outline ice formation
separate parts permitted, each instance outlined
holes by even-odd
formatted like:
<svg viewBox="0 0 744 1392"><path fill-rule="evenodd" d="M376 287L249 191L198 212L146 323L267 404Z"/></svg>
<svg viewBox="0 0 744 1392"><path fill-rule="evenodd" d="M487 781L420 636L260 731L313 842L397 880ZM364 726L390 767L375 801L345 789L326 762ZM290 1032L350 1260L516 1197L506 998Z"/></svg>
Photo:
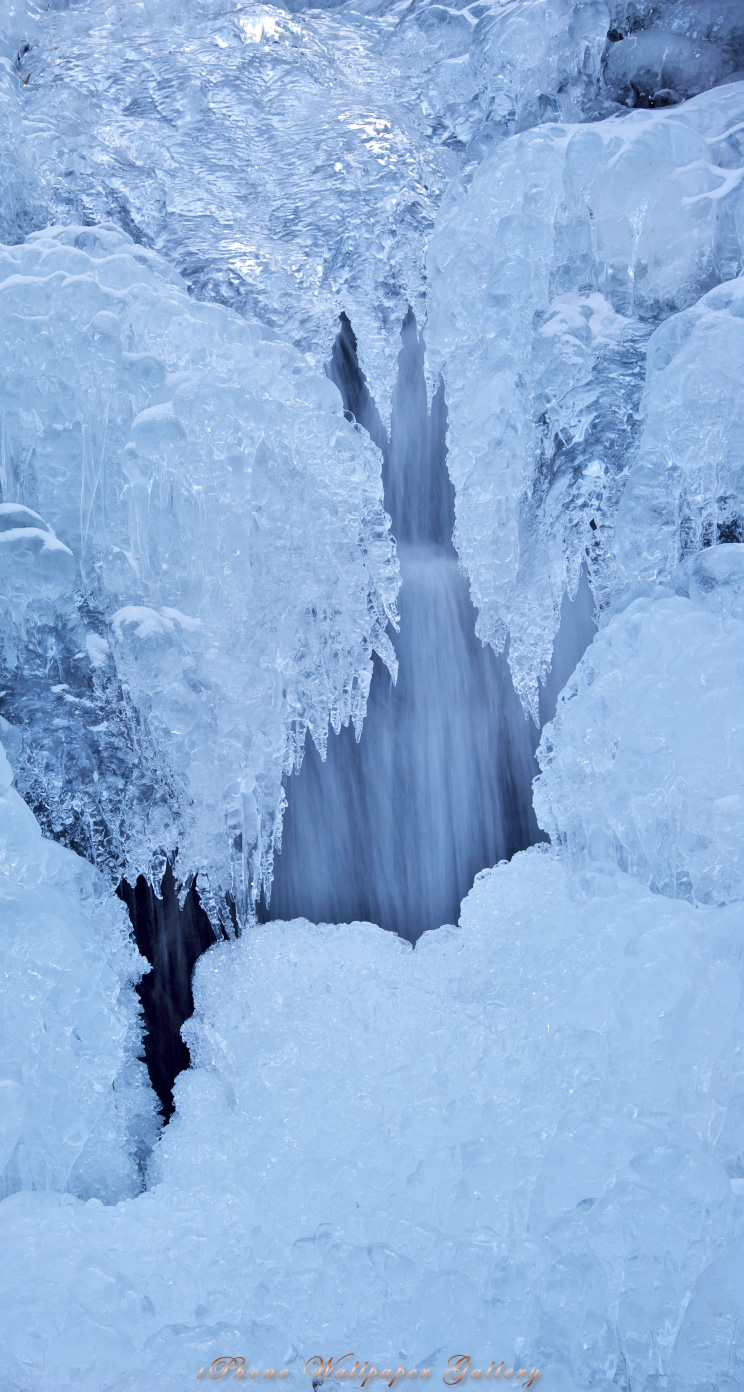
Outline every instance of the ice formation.
<svg viewBox="0 0 744 1392"><path fill-rule="evenodd" d="M740 542L744 536L744 510L740 475L744 433L744 405L740 391L744 365L744 282L740 277L712 290L689 309L665 322L649 339L643 405L643 427L638 455L633 464L617 516L615 551L618 587L627 596L658 581L669 582L679 561L717 543Z"/></svg>
<svg viewBox="0 0 744 1392"><path fill-rule="evenodd" d="M478 871L525 848L540 837L532 808L535 732L525 721L504 657L477 640L473 607L453 544L454 494L447 474L444 441L446 423L441 390L428 413L423 348L414 321L404 326L389 440L384 441L384 494L396 540L401 579L399 631L392 637L398 666L395 684L378 659L371 686L362 739L358 743L351 728L329 741L325 762L310 747L297 777L287 779L281 854L275 858L269 913L273 919L369 920L413 942L425 931L455 920ZM344 399L364 415L353 361L339 378Z"/></svg>
<svg viewBox="0 0 744 1392"><path fill-rule="evenodd" d="M109 225L88 229L72 226L35 233L0 255L2 486L0 549L6 622L1 665L11 691L6 713L24 731L24 753L16 773L53 834L63 836L117 877L153 873L178 849L177 876L185 882L199 870L202 898L228 923L227 894L244 921L271 861L284 773L301 754L306 727L322 748L329 727L363 717L374 649L394 663L385 625L393 615L398 573L382 507L379 454L343 416L339 394L290 345L268 339L230 310L194 301L166 263Z"/></svg>
<svg viewBox="0 0 744 1392"><path fill-rule="evenodd" d="M442 1367L456 1348L539 1373L550 1392L737 1392L744 1381L744 1013L742 1008L744 519L741 396L744 229L744 22L733 0L524 0L456 6L364 0L336 5L13 0L0 17L0 568L2 740L17 776L0 756L0 1383L4 1392L137 1392L153 1383L174 1392L226 1353L302 1380L306 1358L352 1348L377 1367ZM322 373L343 312L351 321L383 429L389 422L401 323L411 305L425 331L429 388L443 375L458 551L486 641L506 651L525 710L544 715L561 672L567 683L540 744L535 809L551 840L479 874L454 925L423 935L415 950L373 924L271 923L215 945L199 961L174 1118L158 1134L133 985L142 969L111 883L144 870L156 884L169 854L183 885L195 874L214 923L248 922L278 834L285 776L305 740L363 720L374 651L392 666L398 567L382 496L381 456ZM589 585L599 630L574 673Z"/></svg>

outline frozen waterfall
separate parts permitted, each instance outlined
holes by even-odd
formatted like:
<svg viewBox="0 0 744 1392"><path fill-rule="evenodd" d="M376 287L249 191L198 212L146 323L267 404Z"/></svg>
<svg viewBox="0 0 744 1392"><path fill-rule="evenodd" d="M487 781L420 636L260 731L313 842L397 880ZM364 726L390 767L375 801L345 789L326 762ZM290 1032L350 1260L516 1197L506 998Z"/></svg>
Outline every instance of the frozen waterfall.
<svg viewBox="0 0 744 1392"><path fill-rule="evenodd" d="M740 1392L744 1385L744 117L743 0L457 0L4 0L0 23L0 1392L169 1392L249 1378L304 1389L327 1358L325 1388L496 1383L555 1392Z"/></svg>
<svg viewBox="0 0 744 1392"><path fill-rule="evenodd" d="M276 920L304 916L315 922L372 921L415 942L422 932L458 918L460 904L478 872L541 838L530 800L537 732L525 717L514 691L506 661L475 636L475 614L453 545L454 493L446 469L446 409L441 385L427 408L423 344L412 313L405 320L388 444L358 367L351 327L344 321L330 370L348 408L383 447L385 500L396 539L401 570L400 631L393 638L399 665L396 684L377 658L361 741L350 726L330 738L325 763L309 739L300 773L288 779L281 854L277 855L269 915Z"/></svg>

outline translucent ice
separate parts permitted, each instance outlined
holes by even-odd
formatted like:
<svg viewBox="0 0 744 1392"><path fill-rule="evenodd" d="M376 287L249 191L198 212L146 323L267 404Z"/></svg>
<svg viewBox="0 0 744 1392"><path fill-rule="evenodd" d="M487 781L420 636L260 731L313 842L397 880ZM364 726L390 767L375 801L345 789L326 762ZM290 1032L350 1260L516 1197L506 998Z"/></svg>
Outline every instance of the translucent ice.
<svg viewBox="0 0 744 1392"><path fill-rule="evenodd" d="M422 325L426 314L425 246L439 201L451 178L506 134L550 120L576 121L614 109L616 89L603 83L608 31L625 6L600 0L514 0L444 6L425 0L356 0L320 6L289 0L281 7L210 0L150 0L140 4L79 0L41 8L22 73L30 80L22 94L27 157L51 220L114 221L181 269L199 298L220 300L259 318L323 362L328 359L340 311L348 313L357 334L361 359L383 417L387 416L395 374L397 332L410 303ZM667 34L666 45L712 51L714 63L730 68L722 34Z"/></svg>
<svg viewBox="0 0 744 1392"><path fill-rule="evenodd" d="M631 35L612 46L607 56L605 78L607 88L625 105L649 107L671 105L714 86L724 71L721 49L703 39L694 39L662 29L653 28Z"/></svg>
<svg viewBox="0 0 744 1392"><path fill-rule="evenodd" d="M641 406L643 424L638 456L633 464L618 514L615 547L619 588L626 593L669 579L680 560L718 541L730 542L744 539L744 403L740 387L744 370L744 280L740 277L714 289L692 306L657 329L648 343L646 381Z"/></svg>

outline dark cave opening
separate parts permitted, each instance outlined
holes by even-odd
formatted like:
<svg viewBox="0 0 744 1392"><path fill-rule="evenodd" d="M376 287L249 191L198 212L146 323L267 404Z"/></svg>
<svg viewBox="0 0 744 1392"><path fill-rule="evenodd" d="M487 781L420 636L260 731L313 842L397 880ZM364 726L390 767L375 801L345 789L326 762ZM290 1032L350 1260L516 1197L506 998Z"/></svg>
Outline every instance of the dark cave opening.
<svg viewBox="0 0 744 1392"><path fill-rule="evenodd" d="M144 1056L152 1084L166 1120L173 1113L173 1085L178 1074L190 1065L189 1051L180 1034L182 1024L193 1014L192 974L196 961L216 940L214 929L198 898L196 884L191 884L181 909L172 869L168 864L159 895L142 875L133 886L123 880L116 891L128 909L137 946L152 968L142 979L137 989L144 1015Z"/></svg>

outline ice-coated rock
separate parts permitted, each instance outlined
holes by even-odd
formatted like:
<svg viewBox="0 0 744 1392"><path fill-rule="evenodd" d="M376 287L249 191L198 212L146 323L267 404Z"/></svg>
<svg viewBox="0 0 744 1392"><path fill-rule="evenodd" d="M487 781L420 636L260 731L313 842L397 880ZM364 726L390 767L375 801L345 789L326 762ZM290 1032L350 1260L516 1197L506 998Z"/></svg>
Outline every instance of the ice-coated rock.
<svg viewBox="0 0 744 1392"><path fill-rule="evenodd" d="M112 1208L20 1194L0 1205L0 1321L6 1384L20 1392L48 1384L58 1392L137 1392L156 1376L165 1392L178 1392L218 1355L243 1355L249 1367L289 1367L292 1387L310 1355L353 1352L377 1367L431 1367L438 1381L456 1342L479 1360L540 1369L545 1388L650 1387L674 1367L677 1387L693 1386L703 1361L711 1384L727 1365L736 1336L732 1290L717 1321L706 1317L744 1232L744 1201L736 1189L743 1170L740 908L699 908L651 892L613 866L576 877L545 847L481 875L463 906L461 925L426 934L414 949L370 925L273 924L210 950L198 963L189 1044L195 1065L177 1083L177 1111L157 1148L150 1192ZM33 1240L44 1224L43 1262Z"/></svg>
<svg viewBox="0 0 744 1392"><path fill-rule="evenodd" d="M146 966L132 944L125 910L93 868L70 851L43 837L37 822L12 785L12 771L0 745L0 1196L27 1189L65 1191L110 1202L138 1193L142 1186L142 1163L156 1135L156 1102L142 1061L140 1012L133 988ZM17 745L17 733L0 720L0 736Z"/></svg>
<svg viewBox="0 0 744 1392"><path fill-rule="evenodd" d="M0 413L4 443L0 463L0 603L6 603L2 657L10 716L24 728L24 757L17 767L21 787L44 813L45 825L93 858L113 876L155 873L177 846L181 880L200 872L202 896L219 918L229 891L243 920L270 868L282 804L281 776L301 755L306 727L322 749L329 727L363 719L374 648L395 665L385 626L393 614L398 571L382 505L380 456L365 434L344 419L338 392L293 347L266 338L230 310L196 302L167 263L110 227L51 229L0 251Z"/></svg>
<svg viewBox="0 0 744 1392"><path fill-rule="evenodd" d="M691 598L638 599L598 632L560 698L555 719L544 731L537 756L543 771L534 788L537 819L555 843L565 847L573 864L613 861L662 894L691 898L696 903L721 904L744 898L744 716L740 697L744 680L744 628L741 603L744 547L730 545L704 552L682 570L678 584Z"/></svg>
<svg viewBox="0 0 744 1392"><path fill-rule="evenodd" d="M28 508L9 503L0 503L0 588L9 611L20 620L26 608L37 600L55 600L71 590L76 571L73 553L59 539L39 515Z"/></svg>
<svg viewBox="0 0 744 1392"><path fill-rule="evenodd" d="M695 0L692 4L687 0L675 0L663 11L663 28L671 33L680 34L692 39L701 39L719 46L727 69L740 71L744 70L744 16L738 0Z"/></svg>
<svg viewBox="0 0 744 1392"><path fill-rule="evenodd" d="M680 560L719 541L736 543L744 538L744 402L740 385L744 371L744 278L740 277L715 288L688 309L666 321L649 339L645 388L641 404L642 428L640 444L618 512L615 543L618 588L625 594L669 580ZM737 212L738 228L744 227L744 206Z"/></svg>
<svg viewBox="0 0 744 1392"><path fill-rule="evenodd" d="M388 41L388 52L405 83L400 82L400 96L413 111L430 140L457 150L464 147L469 157L479 158L498 138L555 118L574 122L596 109L610 12L602 0L560 0L552 5L535 4L530 0L513 0L510 4L478 3L447 8L431 4L400 5L400 22Z"/></svg>
<svg viewBox="0 0 744 1392"><path fill-rule="evenodd" d="M744 619L744 544L725 543L717 546L707 547L693 554L679 566L672 579L673 587L677 593L689 596L692 600L719 615L723 615L740 620Z"/></svg>
<svg viewBox="0 0 744 1392"><path fill-rule="evenodd" d="M449 465L457 493L456 541L479 612L479 633L498 647L509 633L511 666L524 701L535 712L538 680L547 671L563 592L574 593L585 560L598 604L606 606L614 592L613 532L617 507L637 448L645 343L655 323L691 306L712 283L736 276L742 265L744 83L732 83L667 111L642 111L584 126L542 126L501 143L480 165L466 188L453 188L442 207L429 251L430 294L427 345L434 366L444 371L449 415ZM675 336L674 318L658 332Z"/></svg>
<svg viewBox="0 0 744 1392"><path fill-rule="evenodd" d="M724 73L724 61L720 48L704 39L695 39L660 28L651 28L623 39L610 47L605 65L605 82L608 90L624 105L640 107L662 107L672 105L714 86Z"/></svg>

